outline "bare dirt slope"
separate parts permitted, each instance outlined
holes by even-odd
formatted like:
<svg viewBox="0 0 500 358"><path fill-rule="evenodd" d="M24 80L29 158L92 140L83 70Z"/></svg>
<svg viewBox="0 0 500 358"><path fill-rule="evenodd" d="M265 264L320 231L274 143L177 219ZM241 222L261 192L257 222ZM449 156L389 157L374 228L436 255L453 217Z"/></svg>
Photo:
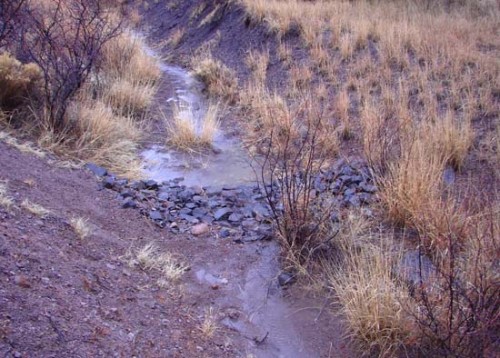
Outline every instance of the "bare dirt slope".
<svg viewBox="0 0 500 358"><path fill-rule="evenodd" d="M24 154L0 142L0 179L8 181L9 194L15 201L15 206L9 212L0 207L0 351L2 356L43 357L135 356L148 357L173 356L234 356L230 346L214 346L213 339L205 340L198 328L200 320L186 303L181 286L161 289L156 285L157 273L129 267L124 256L130 250L155 240L163 250L180 251L180 245L170 239L160 230L144 219L137 211L122 209L111 191L98 191L98 184L91 174L81 170L58 169L35 157ZM68 223L71 217L85 217L95 233L81 241ZM19 207L25 199L49 209L52 213L42 219ZM184 253L187 260L199 250L203 252L202 246Z"/></svg>
<svg viewBox="0 0 500 358"><path fill-rule="evenodd" d="M7 194L15 203L8 209L0 206L0 355L8 357L225 357L243 357L253 354L258 357L286 357L349 356L338 319L331 316L324 298L313 299L297 287L287 290L279 289L276 278L279 274L277 242L239 243L231 237L220 238L215 224L206 235L196 237L188 233L174 235L156 226L135 210L122 208L113 191L100 188L98 180L85 170L64 169L32 155L20 152L0 141L0 180L7 183ZM162 252L172 253L191 266L179 282L160 287L157 282L160 276L156 271L129 265L128 254L151 242L155 242ZM91 235L81 240L70 224L70 218L85 218L92 229ZM41 217L25 209L22 203L26 200L50 210L50 214Z"/></svg>

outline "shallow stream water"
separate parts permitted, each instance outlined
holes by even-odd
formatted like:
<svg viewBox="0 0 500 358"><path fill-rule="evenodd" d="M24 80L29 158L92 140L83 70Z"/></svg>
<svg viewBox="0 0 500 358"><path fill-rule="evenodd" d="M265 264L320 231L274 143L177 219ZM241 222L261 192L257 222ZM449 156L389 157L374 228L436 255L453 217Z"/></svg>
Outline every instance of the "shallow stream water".
<svg viewBox="0 0 500 358"><path fill-rule="evenodd" d="M202 153L178 151L165 145L153 145L147 148L141 153L143 161L143 170L145 177L161 182L181 177L184 178L183 184L190 186L208 186L215 187L232 186L249 183L255 181L255 175L248 156L237 138L231 137L221 127L214 136L213 149L208 149ZM190 116L199 128L204 119L207 109L207 104L202 93L203 86L187 71L179 67L169 65L162 62L160 66L163 73L164 84L171 87L172 96L165 99L165 106L168 111L175 105L186 116Z"/></svg>

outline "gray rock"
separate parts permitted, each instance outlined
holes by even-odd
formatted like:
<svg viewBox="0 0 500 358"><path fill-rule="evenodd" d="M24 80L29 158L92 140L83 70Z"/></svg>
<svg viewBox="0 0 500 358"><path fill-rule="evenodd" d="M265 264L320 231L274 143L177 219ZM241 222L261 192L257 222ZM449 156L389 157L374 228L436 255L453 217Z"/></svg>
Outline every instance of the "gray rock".
<svg viewBox="0 0 500 358"><path fill-rule="evenodd" d="M158 194L158 200L163 201L168 201L170 197L170 193L166 191L160 191Z"/></svg>
<svg viewBox="0 0 500 358"><path fill-rule="evenodd" d="M160 211L152 210L149 213L149 218L154 221L159 221L163 220L163 216L161 212Z"/></svg>
<svg viewBox="0 0 500 358"><path fill-rule="evenodd" d="M243 219L243 215L238 213L232 213L229 217L228 219L229 221L234 223L239 222Z"/></svg>
<svg viewBox="0 0 500 358"><path fill-rule="evenodd" d="M359 184L359 188L363 191L367 193L375 193L377 190L377 186L368 184L364 181Z"/></svg>
<svg viewBox="0 0 500 358"><path fill-rule="evenodd" d="M95 175L98 177L103 177L107 175L108 173L106 169L102 167L92 163L87 163L85 166L86 169L90 171Z"/></svg>
<svg viewBox="0 0 500 358"><path fill-rule="evenodd" d="M213 187L210 187L206 189L205 192L208 196L215 196L221 194L221 190Z"/></svg>
<svg viewBox="0 0 500 358"><path fill-rule="evenodd" d="M295 281L296 283L296 279L295 275L292 274L287 272L282 272L278 277L278 282L281 287L293 284Z"/></svg>
<svg viewBox="0 0 500 358"><path fill-rule="evenodd" d="M180 215L190 215L192 214L192 210L188 208L182 208L179 212Z"/></svg>
<svg viewBox="0 0 500 358"><path fill-rule="evenodd" d="M231 234L231 233L229 229L224 228L222 229L221 229L219 233L219 237L223 238L227 238L232 235Z"/></svg>
<svg viewBox="0 0 500 358"><path fill-rule="evenodd" d="M197 224L201 221L200 220L190 215L184 214L180 214L179 217L184 220L191 224Z"/></svg>
<svg viewBox="0 0 500 358"><path fill-rule="evenodd" d="M185 207L191 209L193 209L197 207L197 205L195 203L191 202L190 202L186 204Z"/></svg>
<svg viewBox="0 0 500 358"><path fill-rule="evenodd" d="M372 195L368 193L360 193L358 196L362 204L367 204L367 205L372 203Z"/></svg>
<svg viewBox="0 0 500 358"><path fill-rule="evenodd" d="M145 186L143 182L141 181L132 181L129 185L131 189L137 190L141 190L145 189Z"/></svg>
<svg viewBox="0 0 500 358"><path fill-rule="evenodd" d="M214 214L214 218L216 221L225 220L234 212L232 210L226 207L225 208L221 208L217 210L216 211Z"/></svg>
<svg viewBox="0 0 500 358"><path fill-rule="evenodd" d="M353 195L347 198L347 203L351 206L357 208L361 206L361 202L360 198L357 195Z"/></svg>
<svg viewBox="0 0 500 358"><path fill-rule="evenodd" d="M137 208L137 203L133 200L131 198L127 198L123 201L122 206L122 208Z"/></svg>
<svg viewBox="0 0 500 358"><path fill-rule="evenodd" d="M260 204L257 204L252 207L252 212L255 218L265 218L270 216L270 212L269 211L264 205Z"/></svg>
<svg viewBox="0 0 500 358"><path fill-rule="evenodd" d="M445 184L450 185L454 183L456 177L455 172L453 168L448 166L449 167L446 167L443 173L443 179L445 183Z"/></svg>
<svg viewBox="0 0 500 358"><path fill-rule="evenodd" d="M157 190L159 188L159 184L154 180L145 180L147 181L143 181L144 185L146 189L155 190Z"/></svg>
<svg viewBox="0 0 500 358"><path fill-rule="evenodd" d="M182 191L177 195L180 200L185 202L189 201L193 198L194 194L194 192L190 189L186 189Z"/></svg>
<svg viewBox="0 0 500 358"><path fill-rule="evenodd" d="M134 196L134 191L133 191L129 189L124 189L120 192L120 196L123 198L129 198Z"/></svg>
<svg viewBox="0 0 500 358"><path fill-rule="evenodd" d="M192 215L197 218L200 219L208 213L206 209L197 207L193 209L191 215Z"/></svg>
<svg viewBox="0 0 500 358"><path fill-rule="evenodd" d="M411 250L404 255L398 267L398 276L409 284L409 285L414 287L420 284L421 281L424 284L430 284L433 279L437 276L437 271L431 260L423 254L420 254L418 250Z"/></svg>
<svg viewBox="0 0 500 358"><path fill-rule="evenodd" d="M347 197L349 197L355 194L356 192L356 190L352 188L350 188L344 191L344 195Z"/></svg>

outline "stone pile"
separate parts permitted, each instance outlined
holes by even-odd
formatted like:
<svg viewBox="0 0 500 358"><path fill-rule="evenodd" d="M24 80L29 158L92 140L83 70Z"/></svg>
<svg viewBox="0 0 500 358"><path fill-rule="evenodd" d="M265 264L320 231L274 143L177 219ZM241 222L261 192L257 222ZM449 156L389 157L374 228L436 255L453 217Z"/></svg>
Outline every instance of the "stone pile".
<svg viewBox="0 0 500 358"><path fill-rule="evenodd" d="M159 227L166 228L175 233L190 231L194 235L201 235L216 227L219 237L231 237L236 241L253 241L270 239L272 235L272 214L262 190L256 185L247 185L217 188L196 186L190 188L182 184L182 178L160 183L153 180L130 181L117 178L103 168L93 164L87 164L86 168L101 178L101 187L117 192L123 208L137 208ZM378 190L372 182L367 166L340 161L329 170L319 175L314 182L314 188L317 197L327 196L334 199L339 206L358 207L371 203L375 200L374 193Z"/></svg>

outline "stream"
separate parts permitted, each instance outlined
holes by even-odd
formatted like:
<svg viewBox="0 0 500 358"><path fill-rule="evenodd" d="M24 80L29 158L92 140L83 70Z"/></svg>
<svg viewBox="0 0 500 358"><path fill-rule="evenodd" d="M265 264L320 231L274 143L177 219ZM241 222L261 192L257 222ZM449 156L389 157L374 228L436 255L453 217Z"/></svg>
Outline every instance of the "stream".
<svg viewBox="0 0 500 358"><path fill-rule="evenodd" d="M250 164L250 159L237 138L231 137L225 133L223 129L219 128L214 137L212 150L208 149L206 153L187 153L170 148L165 145L153 145L145 149L141 154L143 161L143 168L144 176L160 182L182 177L184 185L189 186L216 187L233 186L255 182L255 175ZM184 116L192 116L194 122L198 124L204 119L208 106L202 93L203 86L187 71L179 67L169 65L162 62L159 66L163 72L163 80L170 88L171 97L166 99L167 114L170 112L171 106L175 105L182 111Z"/></svg>
<svg viewBox="0 0 500 358"><path fill-rule="evenodd" d="M246 344L247 357L270 358L280 357L287 358L320 357L318 345L326 344L317 337L325 336L318 334L319 329L332 331L338 329L338 324L327 318L320 323L316 322L319 309L323 304L323 300L307 300L298 304L293 300L289 302L284 295L287 291L279 287L277 278L280 273L280 265L278 261L280 254L279 244L275 240L268 242L261 242L243 245L244 249L252 259L239 274L238 270L242 265L237 256L230 255L207 261L193 263L192 275L194 283L189 284L187 289L203 301L207 291L213 286L221 286L212 302L219 312L226 312L219 320L219 325L230 331ZM248 157L237 138L231 138L221 128L215 136L214 145L215 150L204 153L187 154L168 147L164 144L153 144L142 151L144 177L161 182L183 177L182 184L187 186L212 187L239 187L247 185L255 185L255 174L250 165ZM207 105L202 92L203 86L188 72L181 68L161 63L161 68L164 74L162 86L166 86L170 95L165 101L166 109L169 113L169 106L176 105L180 108L187 108L196 121L203 120ZM234 310L238 311L238 315L227 313ZM327 355L340 356L339 352Z"/></svg>

